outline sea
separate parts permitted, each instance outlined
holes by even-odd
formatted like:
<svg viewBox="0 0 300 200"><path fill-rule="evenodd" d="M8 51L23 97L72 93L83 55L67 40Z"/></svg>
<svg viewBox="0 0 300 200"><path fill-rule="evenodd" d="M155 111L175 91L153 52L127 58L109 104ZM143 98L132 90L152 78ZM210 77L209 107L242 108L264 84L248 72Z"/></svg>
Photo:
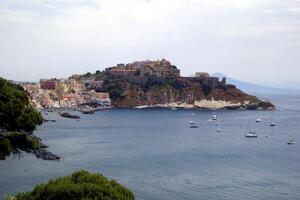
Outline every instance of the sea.
<svg viewBox="0 0 300 200"><path fill-rule="evenodd" d="M98 112L92 115L69 111L80 116L79 120L60 117L57 112L50 112L43 117L57 121L45 123L37 128L35 134L42 138L43 142L49 146L48 150L61 157L61 161L47 161L36 158L33 154L24 153L17 155L12 155L4 161L0 161L0 199L4 199L5 194L15 194L19 192L31 191L36 184L43 183L60 176L68 175L77 170L85 169L91 172L97 172L117 181L134 192L137 200L258 200L300 200L300 95L277 95L268 97L277 107L276 111L221 110L217 111L205 110L134 109L114 109ZM246 131L249 127L258 134L258 138L245 138ZM194 121L200 128L190 128L189 121ZM211 121L212 115L217 115L218 121ZM295 141L294 145L286 144L291 139ZM261 118L263 122L255 123L256 118ZM270 126L271 121L276 123L275 127Z"/></svg>

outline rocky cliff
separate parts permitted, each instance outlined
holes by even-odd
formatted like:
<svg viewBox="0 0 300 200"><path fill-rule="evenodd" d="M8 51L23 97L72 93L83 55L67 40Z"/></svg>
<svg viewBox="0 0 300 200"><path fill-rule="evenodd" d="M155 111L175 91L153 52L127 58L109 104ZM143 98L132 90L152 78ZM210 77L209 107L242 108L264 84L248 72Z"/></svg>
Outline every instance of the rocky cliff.
<svg viewBox="0 0 300 200"><path fill-rule="evenodd" d="M263 102L256 97L245 93L232 85L227 85L217 86L213 88L209 88L204 84L194 79L177 76L168 76L170 77L147 79L146 84L141 84L129 80L128 77L110 77L104 81L104 88L111 94L113 106L118 107L167 107L190 108L198 108L219 109L223 108L234 109L238 108L255 109L275 109L275 106L269 102Z"/></svg>

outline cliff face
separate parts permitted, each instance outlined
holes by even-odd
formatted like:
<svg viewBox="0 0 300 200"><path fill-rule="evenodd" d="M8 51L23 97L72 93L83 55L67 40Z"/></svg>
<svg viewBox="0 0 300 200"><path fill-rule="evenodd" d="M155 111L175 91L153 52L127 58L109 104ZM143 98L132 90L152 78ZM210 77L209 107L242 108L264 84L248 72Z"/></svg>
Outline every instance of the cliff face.
<svg viewBox="0 0 300 200"><path fill-rule="evenodd" d="M180 107L179 104L188 104L197 107L197 102L203 100L228 102L225 105L232 108L238 108L242 107L250 109L255 109L260 107L264 109L272 109L275 107L270 103L260 101L257 97L249 95L234 87L235 86L219 87L209 90L199 82L190 80L188 78L178 77L167 78L165 81L150 84L142 86L142 85L131 83L123 79L111 79L105 82L108 85L113 85L121 91L121 95L113 100L113 106L118 107L136 107L148 105L148 106L163 105L175 103L172 107Z"/></svg>
<svg viewBox="0 0 300 200"><path fill-rule="evenodd" d="M275 108L270 102L263 102L254 96L249 95L236 88L235 86L226 84L226 79L219 80L217 77L211 77L206 73L198 72L196 77L181 77L179 69L167 60L163 59L156 61L142 61L126 64L117 64L117 66L111 67L102 72L103 84L100 91L109 93L112 100L113 106L118 107L160 106L175 107L181 107L220 108L224 107L229 108L239 108L241 107L250 109L263 108L271 109Z"/></svg>

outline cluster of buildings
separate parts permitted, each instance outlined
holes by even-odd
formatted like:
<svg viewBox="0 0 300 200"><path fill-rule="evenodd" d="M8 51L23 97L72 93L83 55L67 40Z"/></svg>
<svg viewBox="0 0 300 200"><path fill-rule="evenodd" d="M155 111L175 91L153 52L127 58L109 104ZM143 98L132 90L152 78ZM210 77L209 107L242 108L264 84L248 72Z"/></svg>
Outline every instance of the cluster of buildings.
<svg viewBox="0 0 300 200"><path fill-rule="evenodd" d="M195 77L187 77L188 79L201 83L201 85L205 86L208 90L212 90L218 88L227 88L228 86L231 87L231 86L227 85L226 79L225 77L221 79L220 81L218 77L211 77L208 73L204 72L196 72L195 75ZM232 86L232 87L236 87L234 86Z"/></svg>
<svg viewBox="0 0 300 200"><path fill-rule="evenodd" d="M95 80L93 77L88 79L77 80L73 79L43 79L38 82L40 83L29 83L23 84L24 89L29 92L31 99L32 103L38 108L70 108L79 107L82 105L93 105L93 107L104 108L109 108L111 105L111 101L108 93L104 93L96 92L95 89L103 84L103 81L99 80Z"/></svg>
<svg viewBox="0 0 300 200"><path fill-rule="evenodd" d="M168 60L162 59L163 60L152 61L146 60L148 61L140 61L127 64L117 64L117 66L106 68L105 72L109 78L115 78L124 79L130 82L142 85L146 85L149 81L149 80L158 82L162 81L167 77L180 77L180 70L176 66L172 65ZM212 90L216 88L224 88L228 87L226 81L226 77L221 80L217 77L211 77L208 73L204 72L196 72L194 77L185 77L187 79L201 83L201 85L205 86L208 90Z"/></svg>
<svg viewBox="0 0 300 200"><path fill-rule="evenodd" d="M75 76L78 78L60 79L43 79L38 83L29 83L23 84L24 88L29 92L32 101L38 108L68 108L82 106L82 105L87 106L106 108L111 106L111 102L109 93L97 92L98 91L106 91L103 87L104 80L117 79L122 79L128 82L144 86L148 83L153 83L158 84L164 81L169 77L175 78L180 76L180 70L168 61L162 58L162 60L152 61L140 61L127 64L118 64L115 66L107 68L102 72L103 77L101 78L94 76ZM208 73L202 72L196 72L195 76L191 77L183 77L189 80L199 82L208 91L218 88L223 88L230 87L226 82L226 77L221 80L217 77L211 77Z"/></svg>
<svg viewBox="0 0 300 200"><path fill-rule="evenodd" d="M150 81L154 81L159 82L163 81L167 77L179 77L180 75L180 71L177 67L173 65L168 61L164 59L160 60L154 61L146 60L148 61L139 61L127 64L116 64L118 65L112 67L106 68L104 72L107 76L107 77L112 79L115 78L119 79L123 79L131 83L138 84L144 86Z"/></svg>

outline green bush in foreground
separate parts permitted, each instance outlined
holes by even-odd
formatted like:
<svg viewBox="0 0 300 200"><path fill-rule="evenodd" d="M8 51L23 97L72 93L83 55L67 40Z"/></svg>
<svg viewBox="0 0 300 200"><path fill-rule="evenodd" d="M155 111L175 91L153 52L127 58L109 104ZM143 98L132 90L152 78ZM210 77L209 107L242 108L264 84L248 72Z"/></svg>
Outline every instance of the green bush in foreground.
<svg viewBox="0 0 300 200"><path fill-rule="evenodd" d="M134 200L135 198L132 192L113 180L109 180L101 174L92 174L84 170L79 171L75 172L70 176L62 177L55 180L51 180L45 184L41 184L36 186L33 191L24 193L20 193L13 197L6 197L7 200L13 199L18 200Z"/></svg>
<svg viewBox="0 0 300 200"><path fill-rule="evenodd" d="M12 148L11 145L11 144L9 140L5 138L6 139L0 139L0 160L4 160L6 156L9 156Z"/></svg>
<svg viewBox="0 0 300 200"><path fill-rule="evenodd" d="M29 101L29 96L27 92L19 85L13 84L4 79L0 77L0 128L9 131L20 131L31 132L35 129L37 125L41 125L43 121L42 115L34 108L32 106Z"/></svg>
<svg viewBox="0 0 300 200"><path fill-rule="evenodd" d="M39 147L40 149L40 144L38 140L31 136L23 133L15 132L3 132L5 133L0 133L0 160L5 160L6 157L9 156L12 150L25 150L23 151L37 150Z"/></svg>

